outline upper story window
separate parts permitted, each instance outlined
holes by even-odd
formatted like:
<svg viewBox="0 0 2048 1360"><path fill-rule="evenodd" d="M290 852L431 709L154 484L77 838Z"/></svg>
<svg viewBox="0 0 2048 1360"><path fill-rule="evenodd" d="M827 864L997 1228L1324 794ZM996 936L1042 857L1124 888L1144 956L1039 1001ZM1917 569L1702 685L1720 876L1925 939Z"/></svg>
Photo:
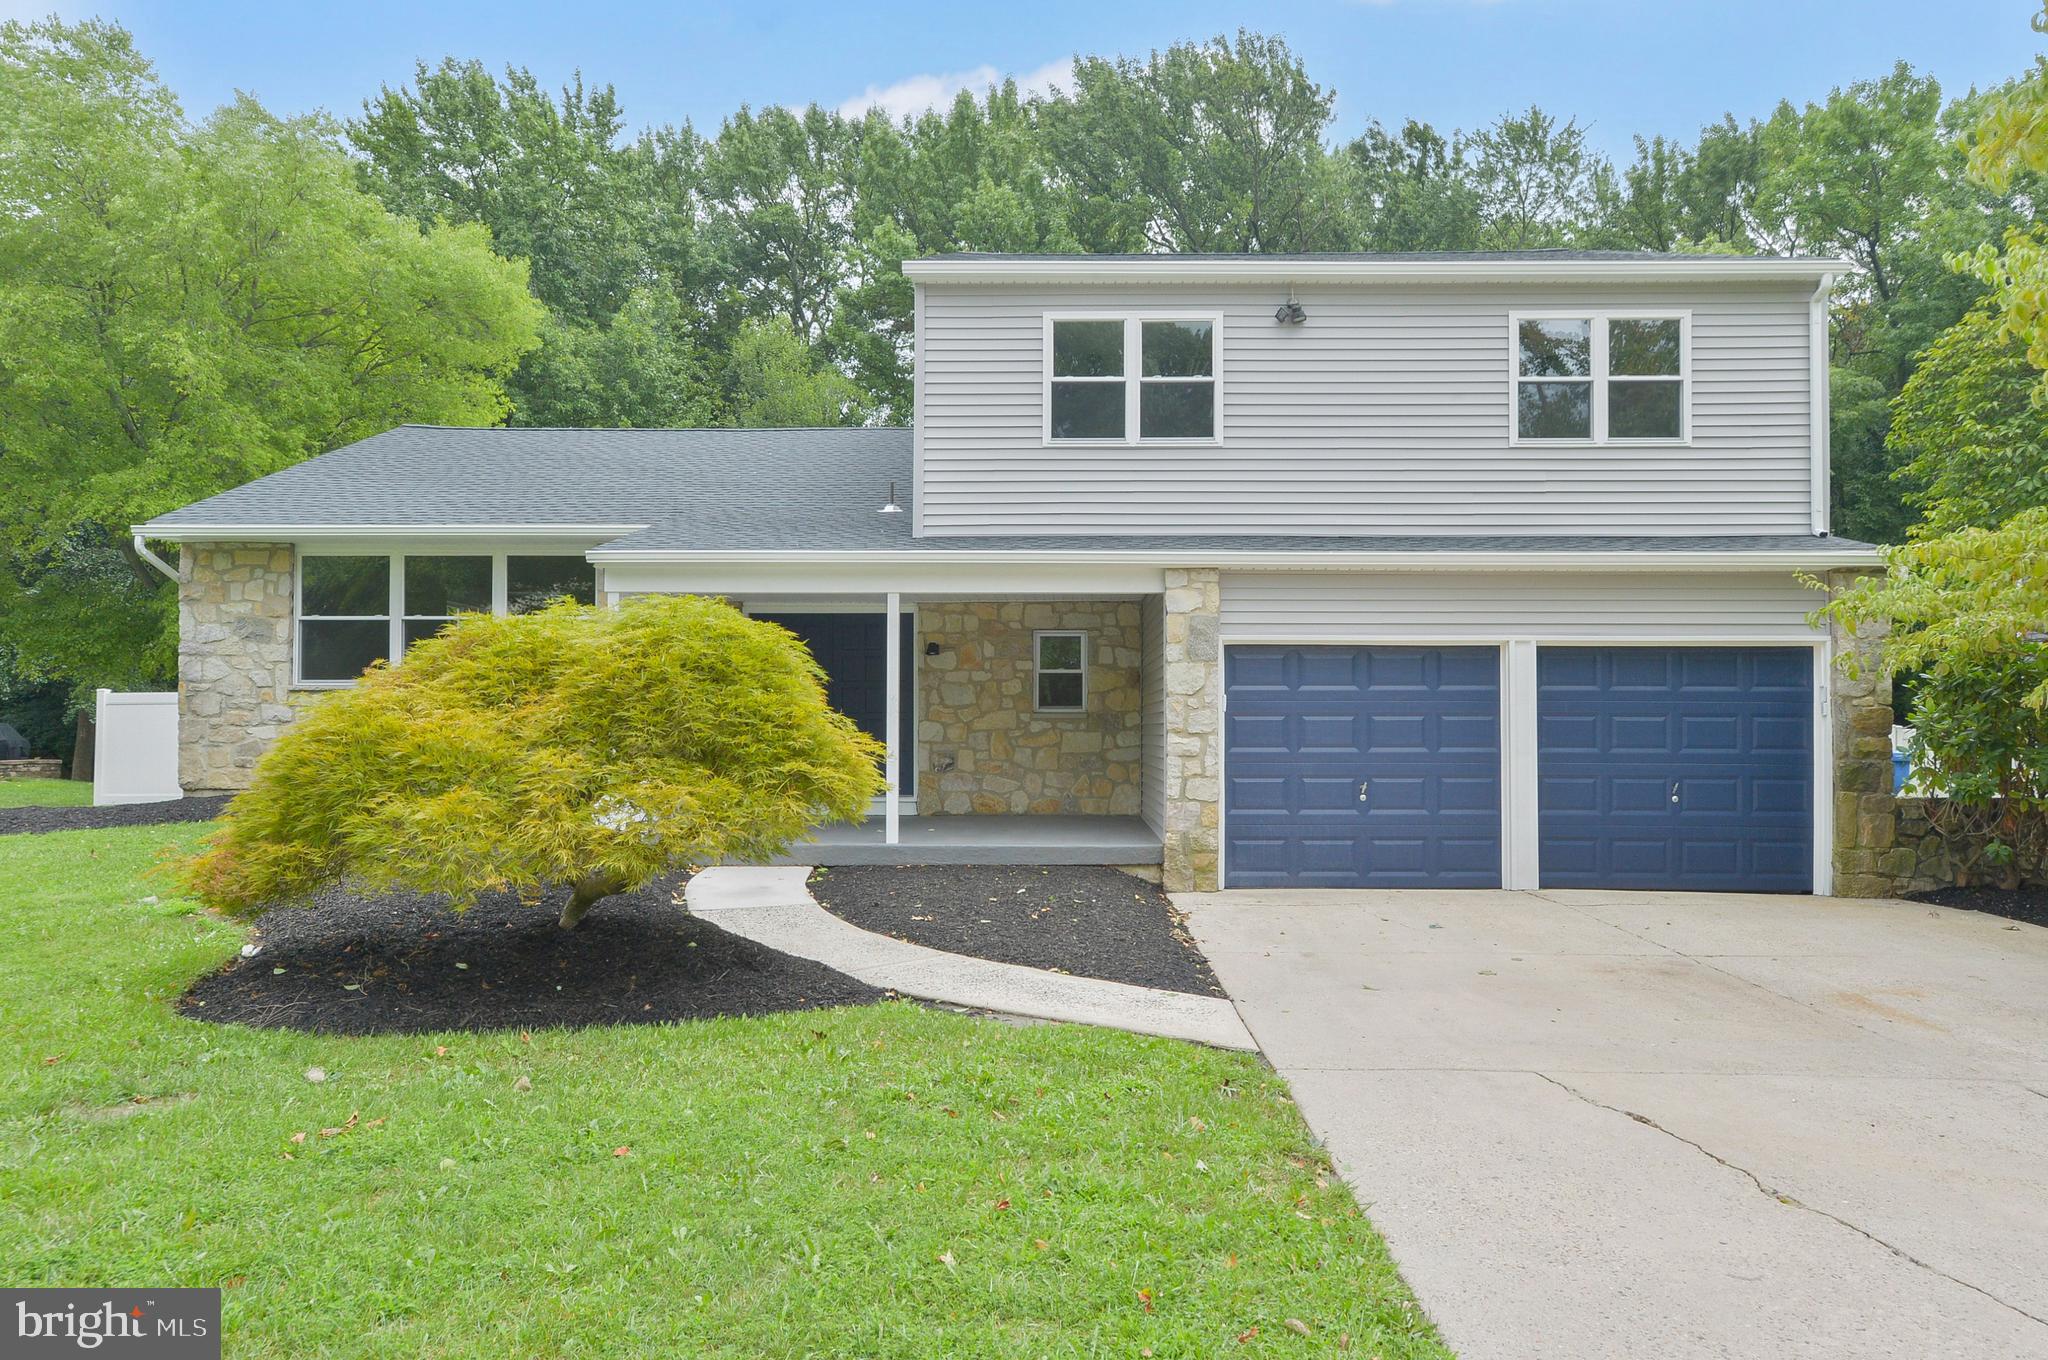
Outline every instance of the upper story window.
<svg viewBox="0 0 2048 1360"><path fill-rule="evenodd" d="M1214 442L1217 438L1217 319L1212 318L1128 316L1048 317L1046 325L1045 439L1050 442L1128 443L1143 442Z"/></svg>
<svg viewBox="0 0 2048 1360"><path fill-rule="evenodd" d="M299 558L295 683L305 686L349 685L375 661L401 656L407 647L440 631L460 613L523 613L564 597L587 605L595 600L595 567L579 556L348 554L305 553Z"/></svg>
<svg viewBox="0 0 2048 1360"><path fill-rule="evenodd" d="M1513 316L1515 347L1513 430L1515 442L1644 443L1681 443L1689 438L1689 316L1681 313L1585 313L1548 316Z"/></svg>

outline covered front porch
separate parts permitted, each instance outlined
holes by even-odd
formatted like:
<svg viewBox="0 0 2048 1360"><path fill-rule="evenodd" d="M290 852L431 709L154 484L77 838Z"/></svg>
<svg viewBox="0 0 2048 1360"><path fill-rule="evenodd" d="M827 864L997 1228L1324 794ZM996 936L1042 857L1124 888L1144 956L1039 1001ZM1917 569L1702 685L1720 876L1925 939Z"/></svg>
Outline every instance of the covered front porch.
<svg viewBox="0 0 2048 1360"><path fill-rule="evenodd" d="M1148 664L1148 634L1158 633L1158 598L1060 593L1057 598L890 592L872 596L761 594L738 601L748 614L785 626L804 642L826 674L829 701L885 745L887 790L862 824L823 826L788 856L790 862L833 864L1159 864L1163 854L1157 814L1148 818L1148 769L1161 752L1159 667Z"/></svg>
<svg viewBox="0 0 2048 1360"><path fill-rule="evenodd" d="M599 593L608 603L641 592L718 596L751 615L781 624L804 641L826 674L829 701L884 745L886 789L860 824L822 827L790 849L786 862L825 864L985 864L1158 865L1168 886L1199 884L1212 869L1217 780L1209 768L1219 714L1211 683L1218 669L1216 573L1068 552L1059 560L1019 560L1016 552L928 549L884 556L863 552L786 559L750 552L724 556L683 549L636 549L592 554L603 570Z"/></svg>

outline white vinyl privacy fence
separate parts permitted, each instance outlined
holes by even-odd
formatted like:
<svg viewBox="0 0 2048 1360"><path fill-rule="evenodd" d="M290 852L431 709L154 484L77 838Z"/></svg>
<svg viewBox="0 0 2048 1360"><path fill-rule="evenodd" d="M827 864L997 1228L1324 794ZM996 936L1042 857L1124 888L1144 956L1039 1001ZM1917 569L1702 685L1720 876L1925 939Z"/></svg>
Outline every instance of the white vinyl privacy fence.
<svg viewBox="0 0 2048 1360"><path fill-rule="evenodd" d="M178 780L178 697L176 693L122 693L100 688L97 693L93 805L99 806L172 800L183 796Z"/></svg>

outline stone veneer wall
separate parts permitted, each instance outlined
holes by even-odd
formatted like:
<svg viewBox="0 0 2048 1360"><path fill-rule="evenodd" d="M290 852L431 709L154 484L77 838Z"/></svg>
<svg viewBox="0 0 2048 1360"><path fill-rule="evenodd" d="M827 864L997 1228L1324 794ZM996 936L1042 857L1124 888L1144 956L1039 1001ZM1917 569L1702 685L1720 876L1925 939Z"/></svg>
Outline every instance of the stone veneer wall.
<svg viewBox="0 0 2048 1360"><path fill-rule="evenodd" d="M1135 601L1005 601L920 604L917 613L919 689L917 810L922 814L1043 814L1138 815L1141 800L1142 760L1140 605ZM1039 712L1035 704L1033 634L1042 629L1072 629L1087 632L1087 707L1083 712ZM937 655L925 655L931 642L938 645Z"/></svg>
<svg viewBox="0 0 2048 1360"><path fill-rule="evenodd" d="M1223 672L1220 639L1220 577L1217 568L1167 569L1164 579L1165 743L1165 816L1163 886L1173 892L1214 891L1219 885L1221 734Z"/></svg>
<svg viewBox="0 0 2048 1360"><path fill-rule="evenodd" d="M290 701L292 662L293 551L288 546L223 543L185 547L181 557L179 580L179 779L186 794L247 788L257 760L296 715Z"/></svg>

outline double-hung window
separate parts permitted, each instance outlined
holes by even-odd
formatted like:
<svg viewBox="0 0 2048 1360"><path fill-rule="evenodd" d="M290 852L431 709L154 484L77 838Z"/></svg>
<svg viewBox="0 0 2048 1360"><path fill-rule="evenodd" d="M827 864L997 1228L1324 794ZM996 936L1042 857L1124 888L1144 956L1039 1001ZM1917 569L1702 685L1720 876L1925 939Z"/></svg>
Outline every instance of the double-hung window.
<svg viewBox="0 0 2048 1360"><path fill-rule="evenodd" d="M403 646L408 647L443 630L458 613L491 613L492 558L488 556L408 556L403 559Z"/></svg>
<svg viewBox="0 0 2048 1360"><path fill-rule="evenodd" d="M1217 321L1215 317L1128 316L1048 317L1046 323L1045 439L1049 442L1118 443L1184 442L1209 443L1218 439Z"/></svg>
<svg viewBox="0 0 2048 1360"><path fill-rule="evenodd" d="M1078 712L1086 709L1086 633L1077 631L1041 631L1034 634L1035 706L1038 711Z"/></svg>
<svg viewBox="0 0 2048 1360"><path fill-rule="evenodd" d="M301 554L299 559L295 684L318 687L351 684L376 661L400 658L409 646L442 630L459 615L467 613L521 614L564 598L588 605L595 601L595 568L580 556L481 554Z"/></svg>
<svg viewBox="0 0 2048 1360"><path fill-rule="evenodd" d="M1681 443L1689 438L1689 319L1685 314L1598 313L1514 317L1513 431L1516 442L1641 443Z"/></svg>
<svg viewBox="0 0 2048 1360"><path fill-rule="evenodd" d="M304 684L324 684L354 681L369 665L392 656L392 557L378 556L305 556L300 559L297 679Z"/></svg>

